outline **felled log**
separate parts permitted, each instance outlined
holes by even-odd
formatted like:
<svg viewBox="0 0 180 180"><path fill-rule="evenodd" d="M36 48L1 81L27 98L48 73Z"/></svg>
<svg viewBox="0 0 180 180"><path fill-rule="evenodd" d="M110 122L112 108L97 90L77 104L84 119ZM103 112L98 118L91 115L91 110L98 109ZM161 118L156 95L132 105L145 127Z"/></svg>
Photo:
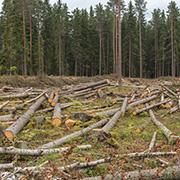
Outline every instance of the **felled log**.
<svg viewBox="0 0 180 180"><path fill-rule="evenodd" d="M147 107L140 109L137 110L133 112L133 115L137 115L143 113L141 112L148 111L150 109L152 109L156 107L158 107L163 104L165 104L171 101L170 99L167 99L165 100L155 104L150 105Z"/></svg>
<svg viewBox="0 0 180 180"><path fill-rule="evenodd" d="M4 102L1 106L0 104L0 110L2 110L5 106L9 104L10 101L8 101Z"/></svg>
<svg viewBox="0 0 180 180"><path fill-rule="evenodd" d="M55 126L60 126L62 122L61 121L61 107L59 103L57 104L56 105L54 109L52 120L52 125Z"/></svg>
<svg viewBox="0 0 180 180"><path fill-rule="evenodd" d="M14 164L12 163L9 163L5 164L0 164L0 170L11 169L15 168L14 167Z"/></svg>
<svg viewBox="0 0 180 180"><path fill-rule="evenodd" d="M22 115L20 117L16 122L4 131L4 133L6 137L11 139L12 138L20 132L28 122L29 122L30 118L41 105L46 99L46 96L43 96L35 102L29 109L28 111L27 111Z"/></svg>
<svg viewBox="0 0 180 180"><path fill-rule="evenodd" d="M51 103L51 106L55 107L58 102L59 98L59 93L57 91L54 95L54 97Z"/></svg>
<svg viewBox="0 0 180 180"><path fill-rule="evenodd" d="M55 93L53 92L51 92L49 98L48 97L48 102L51 104L53 100Z"/></svg>
<svg viewBox="0 0 180 180"><path fill-rule="evenodd" d="M178 98L178 95L173 91L167 87L162 84L161 85L162 87L175 97Z"/></svg>
<svg viewBox="0 0 180 180"><path fill-rule="evenodd" d="M117 172L113 175L99 176L97 177L85 178L82 180L118 180L116 179L123 180L142 180L140 179L146 180L150 180L154 179L159 180L179 180L180 178L180 166L171 166L173 167L168 167L164 169L160 168L151 169L147 170L140 170L128 172L122 173Z"/></svg>
<svg viewBox="0 0 180 180"><path fill-rule="evenodd" d="M13 121L14 120L13 117L14 117L13 114L10 114L6 115L0 116L0 122Z"/></svg>
<svg viewBox="0 0 180 180"><path fill-rule="evenodd" d="M68 135L61 138L53 141L49 143L43 145L38 148L41 148L46 149L55 147L63 144L74 139L75 138L86 134L90 131L96 128L102 127L104 125L109 121L107 119L103 119L105 120L102 120L86 128L81 130Z"/></svg>
<svg viewBox="0 0 180 180"><path fill-rule="evenodd" d="M146 98L136 101L132 103L127 106L127 110L128 110L136 106L149 102L157 98L159 96L155 95L154 96ZM114 109L109 110L102 112L96 113L97 116L113 116L116 112L120 110L120 108L116 108Z"/></svg>
<svg viewBox="0 0 180 180"><path fill-rule="evenodd" d="M156 143L156 140L157 132L154 132L153 136L148 149L148 152L151 152L153 149Z"/></svg>
<svg viewBox="0 0 180 180"><path fill-rule="evenodd" d="M125 116L123 115L125 114L128 102L128 98L126 97L124 100L123 104L120 111L117 112L106 125L102 128L102 132L105 132L107 135L113 127L114 127L118 120L121 116Z"/></svg>
<svg viewBox="0 0 180 180"><path fill-rule="evenodd" d="M25 104L19 104L14 107L5 107L1 110L5 112L9 112L13 113L17 111L18 110L23 110L25 106Z"/></svg>
<svg viewBox="0 0 180 180"><path fill-rule="evenodd" d="M68 151L72 149L73 148L81 149L82 150L89 149L93 146L89 145L79 145L81 146L71 147L67 147L51 149L21 149L13 147L0 147L0 154L9 154L13 155L30 156L38 156L52 154L59 153L63 153Z"/></svg>
<svg viewBox="0 0 180 180"><path fill-rule="evenodd" d="M39 110L35 113L44 113L53 111L55 109L52 107L48 108L47 108L40 110ZM74 104L72 103L62 103L61 106L61 110L65 109L72 106Z"/></svg>
<svg viewBox="0 0 180 180"><path fill-rule="evenodd" d="M107 80L104 80L100 81L87 84L83 86L83 85L80 87L74 88L73 91L79 91L84 90L89 88L93 88L98 86L105 85L103 84L108 85L110 83L109 80L105 79Z"/></svg>
<svg viewBox="0 0 180 180"><path fill-rule="evenodd" d="M45 91L41 93L41 94L34 98L25 102L25 104L28 104L33 102L37 100L43 96L45 96L43 95L47 92Z"/></svg>
<svg viewBox="0 0 180 180"><path fill-rule="evenodd" d="M153 111L151 110L149 110L149 112L152 122L159 128L160 128L167 139L169 143L174 143L174 141L175 141L180 138L180 137L173 135L175 134L171 131L159 121L157 119L155 116ZM147 103L146 106L148 107Z"/></svg>

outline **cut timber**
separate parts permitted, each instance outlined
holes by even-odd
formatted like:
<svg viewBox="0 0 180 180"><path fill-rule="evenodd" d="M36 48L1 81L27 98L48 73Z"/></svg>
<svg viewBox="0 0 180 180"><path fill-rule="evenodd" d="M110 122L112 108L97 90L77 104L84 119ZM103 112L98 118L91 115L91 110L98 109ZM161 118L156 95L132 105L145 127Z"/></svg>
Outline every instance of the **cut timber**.
<svg viewBox="0 0 180 180"><path fill-rule="evenodd" d="M161 85L162 87L175 97L178 98L178 95L173 91L167 87L162 84Z"/></svg>
<svg viewBox="0 0 180 180"><path fill-rule="evenodd" d="M159 96L155 95L154 96L146 98L136 101L132 103L127 106L127 110L128 110L136 106L149 102L157 98ZM114 109L109 110L102 112L96 113L97 116L113 116L116 112L120 110L120 108L116 108Z"/></svg>
<svg viewBox="0 0 180 180"><path fill-rule="evenodd" d="M68 135L59 139L53 141L49 143L42 145L44 146L38 147L41 148L46 149L50 148L54 148L55 147L63 144L74 139L75 138L86 134L90 131L97 128L101 127L107 123L108 121L109 120L106 119L102 120L86 128L81 130Z"/></svg>
<svg viewBox="0 0 180 180"><path fill-rule="evenodd" d="M107 135L113 127L114 127L118 120L121 116L125 116L123 115L125 114L128 102L128 98L126 97L124 100L123 104L120 111L118 111L106 125L102 128L102 132L105 132Z"/></svg>
<svg viewBox="0 0 180 180"><path fill-rule="evenodd" d="M55 109L52 107L44 109L43 109L36 112L37 113L44 113L53 111ZM74 104L72 103L62 103L61 106L61 110L65 109L72 106Z"/></svg>
<svg viewBox="0 0 180 180"><path fill-rule="evenodd" d="M61 108L59 103L57 104L56 105L54 109L52 120L52 125L55 126L60 126L62 122L61 121Z"/></svg>
<svg viewBox="0 0 180 180"><path fill-rule="evenodd" d="M153 150L156 143L156 140L157 132L154 132L153 136L148 149L148 152L151 152Z"/></svg>
<svg viewBox="0 0 180 180"><path fill-rule="evenodd" d="M172 100L169 99L165 100L161 102L154 104L150 105L147 107L137 110L134 112L132 113L135 115L137 115L143 113L145 111L147 111L156 107L158 107L163 104L165 104L171 101Z"/></svg>
<svg viewBox="0 0 180 180"><path fill-rule="evenodd" d="M145 170L141 170L128 172L122 173L117 172L113 175L99 176L97 177L85 178L82 180L154 180L179 180L180 178L180 166L171 166L173 167L168 167L164 169L160 168Z"/></svg>
<svg viewBox="0 0 180 180"><path fill-rule="evenodd" d="M84 90L90 88L92 88L103 85L106 84L104 85L109 85L110 81L109 83L109 80L105 79L107 80L104 80L92 83L87 84L83 86L83 85L80 87L74 88L73 91L79 91Z"/></svg>
<svg viewBox="0 0 180 180"><path fill-rule="evenodd" d="M9 104L10 101L8 101L4 102L1 106L0 104L0 110L2 110L5 106Z"/></svg>
<svg viewBox="0 0 180 180"><path fill-rule="evenodd" d="M63 153L68 151L72 149L73 148L81 149L82 150L89 149L93 146L89 145L79 145L81 146L71 147L67 147L51 149L33 149L35 150L31 149L21 149L13 147L4 147L6 148L0 147L0 154L9 154L14 155L18 154L16 155L29 156L38 156L51 154L58 153Z"/></svg>
<svg viewBox="0 0 180 180"><path fill-rule="evenodd" d="M37 100L43 96L45 95L46 91L45 91L36 97L32 99L25 102L25 104L28 104L33 102Z"/></svg>
<svg viewBox="0 0 180 180"><path fill-rule="evenodd" d="M6 115L0 116L0 122L13 121L14 120L13 117L14 117L13 114L8 114L10 115Z"/></svg>
<svg viewBox="0 0 180 180"><path fill-rule="evenodd" d="M55 107L59 100L59 93L57 91L54 95L54 97L51 103L51 106Z"/></svg>
<svg viewBox="0 0 180 180"><path fill-rule="evenodd" d="M159 121L157 119L155 116L153 111L151 110L149 110L149 113L152 121L155 125L161 129L163 133L166 137L169 143L173 143L178 139L180 138L179 136L175 136L173 132L171 131ZM147 103L146 106L148 107Z"/></svg>
<svg viewBox="0 0 180 180"><path fill-rule="evenodd" d="M0 164L0 170L11 169L15 168L14 167L14 164L13 163L10 163L6 164Z"/></svg>
<svg viewBox="0 0 180 180"><path fill-rule="evenodd" d="M48 97L48 102L51 104L53 100L55 93L53 92L51 92L49 98Z"/></svg>
<svg viewBox="0 0 180 180"><path fill-rule="evenodd" d="M11 139L12 138L20 132L29 121L31 117L35 112L42 104L46 99L46 98L47 97L43 96L35 102L29 109L29 110L22 115L20 117L16 122L4 131L4 133L6 137Z"/></svg>

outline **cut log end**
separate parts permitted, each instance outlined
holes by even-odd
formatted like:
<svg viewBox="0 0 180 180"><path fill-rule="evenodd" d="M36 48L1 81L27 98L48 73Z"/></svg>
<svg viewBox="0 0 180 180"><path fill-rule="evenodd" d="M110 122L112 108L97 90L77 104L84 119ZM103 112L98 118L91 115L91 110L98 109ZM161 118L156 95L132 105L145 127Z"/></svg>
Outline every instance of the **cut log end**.
<svg viewBox="0 0 180 180"><path fill-rule="evenodd" d="M62 123L61 119L56 118L52 120L52 125L57 127L61 125Z"/></svg>
<svg viewBox="0 0 180 180"><path fill-rule="evenodd" d="M4 135L9 139L13 139L15 137L13 133L11 131L7 130L5 132L4 130Z"/></svg>
<svg viewBox="0 0 180 180"><path fill-rule="evenodd" d="M49 97L48 102L51 104L53 100L50 98Z"/></svg>
<svg viewBox="0 0 180 180"><path fill-rule="evenodd" d="M54 107L58 104L57 103L52 101L51 102L51 106Z"/></svg>

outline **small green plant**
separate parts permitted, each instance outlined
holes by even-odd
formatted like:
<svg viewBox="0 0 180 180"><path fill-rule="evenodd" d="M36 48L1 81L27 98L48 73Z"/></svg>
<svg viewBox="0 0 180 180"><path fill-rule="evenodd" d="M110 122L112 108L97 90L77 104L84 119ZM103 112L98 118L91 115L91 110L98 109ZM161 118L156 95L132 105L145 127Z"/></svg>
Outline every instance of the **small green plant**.
<svg viewBox="0 0 180 180"><path fill-rule="evenodd" d="M12 66L11 68L10 66L10 71L12 75L16 75L17 73L17 67L16 66Z"/></svg>

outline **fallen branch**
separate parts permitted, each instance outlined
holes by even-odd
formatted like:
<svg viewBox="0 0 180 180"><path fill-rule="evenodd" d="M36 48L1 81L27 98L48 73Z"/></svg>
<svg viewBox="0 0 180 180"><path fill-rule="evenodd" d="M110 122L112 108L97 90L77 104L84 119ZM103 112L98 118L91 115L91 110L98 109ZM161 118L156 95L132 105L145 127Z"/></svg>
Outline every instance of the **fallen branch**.
<svg viewBox="0 0 180 180"><path fill-rule="evenodd" d="M153 111L151 110L149 110L149 112L152 122L159 128L160 128L167 139L169 143L173 142L180 138L179 136L175 136L173 132L171 131L159 121L157 119L155 116ZM146 105L147 107L149 106L147 105Z"/></svg>
<svg viewBox="0 0 180 180"><path fill-rule="evenodd" d="M136 101L132 103L127 106L127 110L128 110L136 106L149 102L157 98L159 96L155 95L154 96L146 98ZM97 116L113 116L116 112L120 110L120 108L116 108L114 109L109 110L102 112L96 113Z"/></svg>
<svg viewBox="0 0 180 180"><path fill-rule="evenodd" d="M75 138L86 134L90 131L96 128L102 127L102 126L108 122L108 121L109 120L106 119L102 120L86 128L81 130L68 135L59 139L53 141L49 143L43 145L38 148L42 149L40 148L45 149L52 148L63 144L69 141L74 139Z"/></svg>
<svg viewBox="0 0 180 180"><path fill-rule="evenodd" d="M141 170L128 172L122 173L116 172L115 175L109 175L111 174L102 177L102 176L95 177L89 178L85 178L82 180L101 180L105 179L114 180L118 179L121 180L121 179L126 180L142 180L140 179L146 180L150 180L154 179L159 180L179 180L180 178L180 166L171 166L173 167L168 167L164 169L160 168L145 170Z"/></svg>
<svg viewBox="0 0 180 180"><path fill-rule="evenodd" d="M35 103L30 107L28 111L27 111L22 115L20 117L16 122L4 131L4 133L6 137L11 139L12 138L20 132L28 122L29 122L30 118L41 105L46 99L46 97L44 96L42 97L35 102L37 103Z"/></svg>
<svg viewBox="0 0 180 180"><path fill-rule="evenodd" d="M162 87L175 97L178 98L178 95L173 91L167 87L165 85L161 84Z"/></svg>
<svg viewBox="0 0 180 180"><path fill-rule="evenodd" d="M171 101L172 100L169 99L165 100L161 102L154 104L150 105L147 107L137 110L134 112L133 111L133 115L137 115L143 113L141 112L147 111L156 107L158 107L163 104L165 104Z"/></svg>
<svg viewBox="0 0 180 180"><path fill-rule="evenodd" d="M32 99L25 102L25 104L28 104L33 102L37 100L43 96L44 96L44 94L48 92L45 91L36 97Z"/></svg>
<svg viewBox="0 0 180 180"><path fill-rule="evenodd" d="M80 146L72 147L68 147L52 149L33 149L35 150L31 149L21 149L13 147L0 147L0 154L9 154L14 155L31 156L38 156L51 154L58 153L62 153L67 152L73 148L81 149L82 150L89 149L93 146L89 145L82 145Z"/></svg>
<svg viewBox="0 0 180 180"><path fill-rule="evenodd" d="M9 104L10 101L8 101L4 102L1 106L0 104L0 110L2 110L5 106Z"/></svg>
<svg viewBox="0 0 180 180"><path fill-rule="evenodd" d="M157 132L154 132L153 136L148 149L148 152L151 152L153 149L155 145L156 141Z"/></svg>
<svg viewBox="0 0 180 180"><path fill-rule="evenodd" d="M15 168L14 167L14 164L13 163L10 163L6 164L0 164L0 170L11 169Z"/></svg>

